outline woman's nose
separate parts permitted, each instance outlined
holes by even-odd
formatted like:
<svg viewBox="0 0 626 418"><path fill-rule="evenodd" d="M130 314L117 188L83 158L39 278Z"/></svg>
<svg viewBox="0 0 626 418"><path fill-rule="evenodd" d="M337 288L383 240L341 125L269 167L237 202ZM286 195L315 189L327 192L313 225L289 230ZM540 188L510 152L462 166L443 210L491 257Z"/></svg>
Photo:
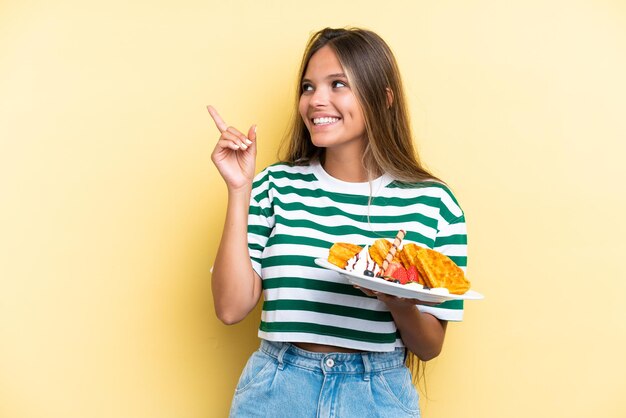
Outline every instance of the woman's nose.
<svg viewBox="0 0 626 418"><path fill-rule="evenodd" d="M327 89L323 88L319 88L314 91L310 102L312 106L317 107L324 106L328 104L329 99L329 95Z"/></svg>

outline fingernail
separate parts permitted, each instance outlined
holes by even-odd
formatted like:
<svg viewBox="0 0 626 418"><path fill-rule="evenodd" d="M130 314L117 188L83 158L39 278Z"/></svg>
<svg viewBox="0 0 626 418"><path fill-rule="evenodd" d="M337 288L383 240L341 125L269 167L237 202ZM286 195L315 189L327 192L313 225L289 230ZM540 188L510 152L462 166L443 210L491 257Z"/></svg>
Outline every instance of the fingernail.
<svg viewBox="0 0 626 418"><path fill-rule="evenodd" d="M252 143L252 141L250 139L246 138L245 141L247 145L251 145Z"/></svg>
<svg viewBox="0 0 626 418"><path fill-rule="evenodd" d="M244 150L248 148L247 147L243 142L242 144L241 142L240 147L244 149Z"/></svg>

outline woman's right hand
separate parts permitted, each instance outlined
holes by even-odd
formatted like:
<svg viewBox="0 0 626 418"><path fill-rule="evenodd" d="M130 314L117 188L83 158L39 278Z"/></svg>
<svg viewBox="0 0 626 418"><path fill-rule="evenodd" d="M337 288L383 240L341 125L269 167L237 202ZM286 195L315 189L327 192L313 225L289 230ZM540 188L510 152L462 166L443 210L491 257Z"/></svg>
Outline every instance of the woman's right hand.
<svg viewBox="0 0 626 418"><path fill-rule="evenodd" d="M211 158L226 183L229 191L234 191L239 190L245 187L250 187L254 178L256 153L256 125L252 125L249 130L247 137L235 128L227 125L213 106L206 106L209 112L221 134L212 153Z"/></svg>

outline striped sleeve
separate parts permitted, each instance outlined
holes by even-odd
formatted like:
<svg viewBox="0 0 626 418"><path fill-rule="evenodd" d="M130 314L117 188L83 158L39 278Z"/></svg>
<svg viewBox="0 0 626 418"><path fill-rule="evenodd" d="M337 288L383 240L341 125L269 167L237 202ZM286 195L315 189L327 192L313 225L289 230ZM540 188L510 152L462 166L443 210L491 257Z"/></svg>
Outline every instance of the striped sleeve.
<svg viewBox="0 0 626 418"><path fill-rule="evenodd" d="M270 172L266 169L255 177L252 190L248 216L248 228L247 233L248 245L248 249L253 268L258 275L261 276L261 262L264 249L274 227L275 220L270 198L269 183L270 185Z"/></svg>
<svg viewBox="0 0 626 418"><path fill-rule="evenodd" d="M451 259L465 272L467 267L467 233L464 215L462 215L451 223L447 223L439 229L437 235L433 249L447 256Z"/></svg>
<svg viewBox="0 0 626 418"><path fill-rule="evenodd" d="M466 273L467 267L467 231L464 214L451 193L447 191L446 197L442 199L441 219L439 225L433 249L447 256L453 261ZM429 313L442 320L455 321L461 321L463 318L463 309L464 305L462 300L448 301L434 307L424 306L419 306L420 311Z"/></svg>

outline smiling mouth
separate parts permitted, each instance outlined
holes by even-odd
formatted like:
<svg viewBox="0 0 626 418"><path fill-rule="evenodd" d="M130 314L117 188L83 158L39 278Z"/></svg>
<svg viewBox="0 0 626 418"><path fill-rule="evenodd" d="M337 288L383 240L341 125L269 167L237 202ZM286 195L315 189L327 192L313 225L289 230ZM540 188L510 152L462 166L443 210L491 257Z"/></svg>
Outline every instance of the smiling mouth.
<svg viewBox="0 0 626 418"><path fill-rule="evenodd" d="M318 118L313 118L312 121L315 126L320 126L332 124L337 122L341 119L340 118L332 117L322 117Z"/></svg>

